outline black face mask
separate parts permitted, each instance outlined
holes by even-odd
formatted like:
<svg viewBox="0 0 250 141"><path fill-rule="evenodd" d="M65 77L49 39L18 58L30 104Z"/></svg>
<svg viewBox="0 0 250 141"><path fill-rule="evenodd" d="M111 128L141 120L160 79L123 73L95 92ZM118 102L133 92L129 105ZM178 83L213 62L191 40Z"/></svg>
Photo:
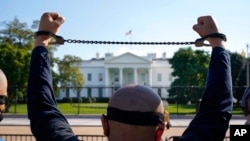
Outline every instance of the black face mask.
<svg viewBox="0 0 250 141"><path fill-rule="evenodd" d="M6 96L4 96L0 95L0 105L2 104L6 104L5 103ZM0 110L0 123L2 121L3 117L3 111Z"/></svg>
<svg viewBox="0 0 250 141"><path fill-rule="evenodd" d="M3 113L4 112L0 111L0 123L3 119Z"/></svg>
<svg viewBox="0 0 250 141"><path fill-rule="evenodd" d="M5 104L6 96L4 96L0 95L0 104Z"/></svg>

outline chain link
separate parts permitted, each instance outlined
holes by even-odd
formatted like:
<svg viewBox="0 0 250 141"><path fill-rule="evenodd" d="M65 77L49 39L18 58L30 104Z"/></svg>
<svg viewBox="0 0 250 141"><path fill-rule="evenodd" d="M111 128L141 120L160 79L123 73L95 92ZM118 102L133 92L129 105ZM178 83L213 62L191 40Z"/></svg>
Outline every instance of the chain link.
<svg viewBox="0 0 250 141"><path fill-rule="evenodd" d="M130 42L114 41L102 41L86 40L80 40L70 39L66 39L68 40L64 40L64 42L71 43L75 43L90 44L113 44L128 45L191 45L196 43L194 42Z"/></svg>
<svg viewBox="0 0 250 141"><path fill-rule="evenodd" d="M193 43L196 47L207 46L211 46L208 44L204 43L204 41L208 38L220 38L226 41L227 39L225 35L220 33L216 33L210 34L201 38L195 40L195 42L133 42L113 41L100 41L88 40L84 40L66 39L66 40L61 36L59 36L47 31L38 31L35 33L35 37L39 36L40 35L45 35L49 36L54 37L55 41L54 42L50 42L50 44L54 44L63 45L64 43L65 42L70 43L74 43L91 44L113 44L130 45L193 45Z"/></svg>

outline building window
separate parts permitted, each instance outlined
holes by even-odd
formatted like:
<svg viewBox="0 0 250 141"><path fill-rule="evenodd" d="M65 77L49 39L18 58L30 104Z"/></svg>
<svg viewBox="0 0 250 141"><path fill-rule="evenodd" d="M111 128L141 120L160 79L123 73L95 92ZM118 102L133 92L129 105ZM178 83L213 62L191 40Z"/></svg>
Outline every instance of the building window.
<svg viewBox="0 0 250 141"><path fill-rule="evenodd" d="M98 75L98 79L99 81L103 81L103 77L102 73L99 73Z"/></svg>
<svg viewBox="0 0 250 141"><path fill-rule="evenodd" d="M162 81L162 76L159 72L157 75L157 81L160 82Z"/></svg>
<svg viewBox="0 0 250 141"><path fill-rule="evenodd" d="M91 97L91 88L87 88L87 93L88 97Z"/></svg>
<svg viewBox="0 0 250 141"><path fill-rule="evenodd" d="M141 75L141 81L144 81L145 83L145 74L143 72Z"/></svg>
<svg viewBox="0 0 250 141"><path fill-rule="evenodd" d="M90 81L92 80L92 76L91 73L88 73L87 76L87 80Z"/></svg>

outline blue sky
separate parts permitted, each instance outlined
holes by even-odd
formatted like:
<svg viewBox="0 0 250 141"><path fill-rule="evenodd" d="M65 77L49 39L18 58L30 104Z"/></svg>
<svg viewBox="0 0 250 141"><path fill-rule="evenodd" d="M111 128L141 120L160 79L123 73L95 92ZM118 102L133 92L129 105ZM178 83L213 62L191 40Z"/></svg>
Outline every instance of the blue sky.
<svg viewBox="0 0 250 141"><path fill-rule="evenodd" d="M11 21L16 17L22 22L27 22L30 26L33 20L39 20L42 13L49 11L54 11L59 13L65 17L66 21L57 33L67 39L94 40L129 41L136 41L193 41L199 37L197 33L192 30L192 26L196 23L197 17L205 15L212 15L216 20L220 28L222 33L226 34L228 39L227 45L227 49L231 51L240 53L244 49L246 52L246 44L250 44L250 0L211 0L207 1L189 0L101 0L41 0L7 0L1 1L0 8L0 22L7 21ZM168 58L172 57L175 51L182 47L188 47L183 45L175 46L156 46L104 45L75 44L66 43L59 47L55 54L56 56L61 58L65 55L73 55L81 57L83 59L89 59L96 56L97 51L102 58L105 53L109 52L115 55L119 55L126 52L130 52L139 55L145 55L148 53L157 53L157 57L161 57L162 53L166 52ZM124 36L129 30L133 30L131 36ZM211 50L206 47L197 49ZM193 50L198 48L192 46Z"/></svg>

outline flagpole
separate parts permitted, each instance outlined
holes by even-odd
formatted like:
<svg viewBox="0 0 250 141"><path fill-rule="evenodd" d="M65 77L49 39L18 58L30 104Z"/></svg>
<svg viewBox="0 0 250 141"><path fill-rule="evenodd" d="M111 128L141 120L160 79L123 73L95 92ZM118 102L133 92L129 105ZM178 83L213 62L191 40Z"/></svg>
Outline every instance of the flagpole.
<svg viewBox="0 0 250 141"><path fill-rule="evenodd" d="M130 43L130 48L132 51L132 30L129 31L131 31L130 35L130 39L131 45Z"/></svg>
<svg viewBox="0 0 250 141"><path fill-rule="evenodd" d="M132 49L132 30L130 29L129 31L124 34L127 36L129 35L130 37L130 49Z"/></svg>

